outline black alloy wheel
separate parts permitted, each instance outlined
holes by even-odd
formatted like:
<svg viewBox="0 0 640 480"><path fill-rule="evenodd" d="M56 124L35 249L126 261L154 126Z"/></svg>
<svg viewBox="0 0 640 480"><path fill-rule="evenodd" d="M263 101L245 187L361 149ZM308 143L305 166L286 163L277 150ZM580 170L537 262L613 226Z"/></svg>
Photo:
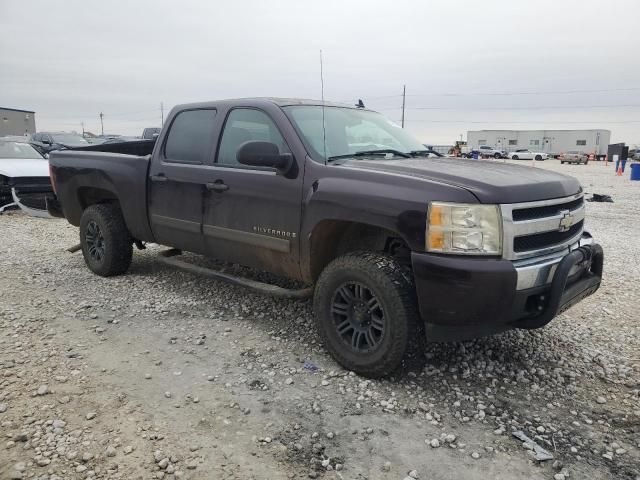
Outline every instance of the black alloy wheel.
<svg viewBox="0 0 640 480"><path fill-rule="evenodd" d="M96 261L101 261L105 253L105 243L103 234L98 224L92 220L87 225L85 236L85 240L89 255Z"/></svg>
<svg viewBox="0 0 640 480"><path fill-rule="evenodd" d="M369 352L376 349L385 336L386 318L385 313L376 295L370 288L359 282L347 282L340 286L333 295L331 307L331 313L335 328L338 335L346 345L356 352L360 353Z"/></svg>

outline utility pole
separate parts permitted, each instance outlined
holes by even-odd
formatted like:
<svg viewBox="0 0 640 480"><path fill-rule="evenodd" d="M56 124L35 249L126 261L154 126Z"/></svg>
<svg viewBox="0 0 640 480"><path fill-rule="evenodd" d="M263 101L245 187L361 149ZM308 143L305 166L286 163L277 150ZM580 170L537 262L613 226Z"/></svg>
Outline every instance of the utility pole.
<svg viewBox="0 0 640 480"><path fill-rule="evenodd" d="M404 128L405 122L405 110L406 90L406 85L403 85L403 95L402 106L402 110L401 127Z"/></svg>
<svg viewBox="0 0 640 480"><path fill-rule="evenodd" d="M161 118L161 126L165 125L164 124L164 115L163 102L160 102Z"/></svg>
<svg viewBox="0 0 640 480"><path fill-rule="evenodd" d="M104 114L101 112L100 111L99 118L100 116L101 126L101 135L104 136L104 129L103 120Z"/></svg>
<svg viewBox="0 0 640 480"><path fill-rule="evenodd" d="M81 122L82 132L82 133L83 138L85 134L84 123L84 122Z"/></svg>

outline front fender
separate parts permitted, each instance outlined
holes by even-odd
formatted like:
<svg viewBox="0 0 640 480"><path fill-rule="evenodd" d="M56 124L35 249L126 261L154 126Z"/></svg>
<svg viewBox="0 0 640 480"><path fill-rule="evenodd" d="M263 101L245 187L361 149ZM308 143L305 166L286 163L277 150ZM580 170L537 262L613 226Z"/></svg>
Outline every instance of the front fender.
<svg viewBox="0 0 640 480"><path fill-rule="evenodd" d="M320 164L309 159L306 166L303 193L303 213L300 238L301 246L301 266L303 272L309 271L312 234L321 221L332 220L351 222L382 228L394 233L404 241L412 251L424 251L426 219L428 202L432 200L477 203L477 199L469 192L463 188L405 175L397 175L376 171Z"/></svg>

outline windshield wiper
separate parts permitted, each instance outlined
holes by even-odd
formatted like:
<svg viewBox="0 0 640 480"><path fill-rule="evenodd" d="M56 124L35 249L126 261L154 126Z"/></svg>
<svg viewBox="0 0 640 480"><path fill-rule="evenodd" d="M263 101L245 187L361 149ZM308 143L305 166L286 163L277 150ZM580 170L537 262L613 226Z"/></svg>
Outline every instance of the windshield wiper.
<svg viewBox="0 0 640 480"><path fill-rule="evenodd" d="M360 151L354 153L348 154L339 155L328 157L328 161L331 161L344 158L379 155L393 154L393 155L405 158L410 158L413 156L411 154L403 152L393 149L380 149L376 150Z"/></svg>

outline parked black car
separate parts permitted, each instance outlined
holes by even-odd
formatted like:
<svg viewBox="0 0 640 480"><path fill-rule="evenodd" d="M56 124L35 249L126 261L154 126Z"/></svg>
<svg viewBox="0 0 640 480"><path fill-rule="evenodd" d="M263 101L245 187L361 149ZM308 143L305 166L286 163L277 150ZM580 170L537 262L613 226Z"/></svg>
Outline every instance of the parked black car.
<svg viewBox="0 0 640 480"><path fill-rule="evenodd" d="M50 159L52 179L59 204L51 203L51 212L78 226L85 263L97 275L108 276L126 273L132 260L132 246L152 242L200 254L244 265L302 282L311 290L318 328L328 350L344 367L370 377L388 374L400 365L411 338L423 331L428 341L461 340L515 328L536 329L598 289L602 276L603 252L584 229L585 207L582 188L575 178L539 168L443 157L431 159L420 142L373 110L299 99L241 99L182 105L173 109L149 156L83 151L52 152Z"/></svg>
<svg viewBox="0 0 640 480"><path fill-rule="evenodd" d="M141 138L147 140L151 140L156 138L160 134L161 128L157 127L148 127L143 130L143 132Z"/></svg>
<svg viewBox="0 0 640 480"><path fill-rule="evenodd" d="M89 142L80 135L72 133L58 132L38 132L31 137L31 145L41 153L44 154L56 150L89 146Z"/></svg>

